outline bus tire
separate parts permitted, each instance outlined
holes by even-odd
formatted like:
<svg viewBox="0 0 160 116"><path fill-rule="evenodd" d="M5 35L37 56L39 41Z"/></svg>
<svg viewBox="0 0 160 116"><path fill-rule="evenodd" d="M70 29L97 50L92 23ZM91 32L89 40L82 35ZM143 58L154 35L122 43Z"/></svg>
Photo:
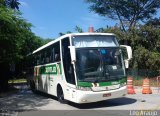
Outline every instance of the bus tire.
<svg viewBox="0 0 160 116"><path fill-rule="evenodd" d="M65 103L64 96L64 94L61 86L59 84L57 87L57 97L59 102L61 103Z"/></svg>

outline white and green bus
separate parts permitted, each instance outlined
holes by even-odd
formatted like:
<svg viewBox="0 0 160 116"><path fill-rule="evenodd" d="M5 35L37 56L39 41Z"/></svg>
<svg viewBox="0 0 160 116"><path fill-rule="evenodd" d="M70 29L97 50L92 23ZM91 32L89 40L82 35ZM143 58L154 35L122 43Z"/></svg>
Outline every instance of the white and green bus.
<svg viewBox="0 0 160 116"><path fill-rule="evenodd" d="M70 34L66 34L46 44L34 51L33 51L32 55L34 63L34 67L29 69L31 69L30 73L29 80L32 90L37 90L57 97L60 102L66 100L77 103L87 103L94 102L120 97L126 94L126 76L125 67L128 68L128 62L132 57L132 51L130 46L120 46L117 40L115 35L111 33L74 33ZM125 48L127 52L127 59L123 59L122 50L121 52L121 47Z"/></svg>

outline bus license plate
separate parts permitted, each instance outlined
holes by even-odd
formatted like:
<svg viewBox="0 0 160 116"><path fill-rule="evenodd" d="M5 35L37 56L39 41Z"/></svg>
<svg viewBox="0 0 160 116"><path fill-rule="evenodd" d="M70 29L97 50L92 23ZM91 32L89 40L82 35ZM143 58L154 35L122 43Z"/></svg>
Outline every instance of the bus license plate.
<svg viewBox="0 0 160 116"><path fill-rule="evenodd" d="M103 97L107 97L111 96L111 93L106 93L108 94L103 94Z"/></svg>

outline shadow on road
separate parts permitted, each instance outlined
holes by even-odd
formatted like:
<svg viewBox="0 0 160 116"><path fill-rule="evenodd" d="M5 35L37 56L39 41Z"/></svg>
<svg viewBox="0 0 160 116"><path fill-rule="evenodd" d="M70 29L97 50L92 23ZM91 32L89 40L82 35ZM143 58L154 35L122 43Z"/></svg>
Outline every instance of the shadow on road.
<svg viewBox="0 0 160 116"><path fill-rule="evenodd" d="M34 92L37 94L33 94L30 89L26 87L28 86L24 84L25 85L16 85L16 86L19 90L19 92L3 98L0 98L0 110L8 110L25 111L30 111L39 110L37 109L48 104L52 101L55 100L57 100L57 98L53 96L40 92ZM93 103L81 104L77 104L70 102L68 102L66 103L72 107L79 109L92 109L97 108L110 107L126 105L132 104L136 102L137 100L132 98L122 97L123 98L112 99L99 102Z"/></svg>
<svg viewBox="0 0 160 116"><path fill-rule="evenodd" d="M18 91L17 93L1 98L0 99L0 111L8 111L6 110L15 111L24 111L37 110L37 107L40 107L44 105L48 104L49 100L47 97L38 95L37 94L33 94L32 91L27 88L25 84L23 87L19 85L17 85Z"/></svg>
<svg viewBox="0 0 160 116"><path fill-rule="evenodd" d="M119 106L132 104L136 102L137 100L132 98L122 97L120 98L112 99L98 102L92 103L78 104L68 101L67 100L65 104L67 104L71 106L75 107L79 109L92 109L97 108L110 107ZM56 100L58 99L54 96L50 95L40 92L36 92L36 94L43 96L47 98L50 98L54 100Z"/></svg>
<svg viewBox="0 0 160 116"><path fill-rule="evenodd" d="M67 104L71 106L75 107L79 109L92 109L97 108L110 107L119 106L132 104L136 102L137 100L132 98L122 97L120 98L112 99L98 102L92 103L78 104L68 101L67 100L65 104ZM36 94L43 96L47 98L50 98L54 100L56 100L58 99L54 96L50 95L40 92L36 92Z"/></svg>
<svg viewBox="0 0 160 116"><path fill-rule="evenodd" d="M119 98L107 100L99 102L91 103L81 104L77 104L70 102L68 104L75 107L79 109L90 109L97 108L110 107L119 106L131 104L135 103L137 100L135 99L123 97L121 98Z"/></svg>
<svg viewBox="0 0 160 116"><path fill-rule="evenodd" d="M78 104L68 101L67 100L65 104L67 104L73 107L80 109L92 109L97 108L110 107L119 106L132 104L136 102L137 100L132 98L122 97L120 98L112 99L98 102L92 103ZM50 95L40 92L36 92L36 94L44 97L54 99L52 100L56 100L58 99L54 96Z"/></svg>

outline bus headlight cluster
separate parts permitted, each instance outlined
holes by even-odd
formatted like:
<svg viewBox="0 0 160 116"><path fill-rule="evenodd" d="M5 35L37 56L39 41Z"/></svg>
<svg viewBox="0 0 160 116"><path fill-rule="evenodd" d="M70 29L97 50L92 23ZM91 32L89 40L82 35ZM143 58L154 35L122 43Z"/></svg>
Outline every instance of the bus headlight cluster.
<svg viewBox="0 0 160 116"><path fill-rule="evenodd" d="M77 89L80 90L86 91L90 91L93 90L89 87L84 87L78 86Z"/></svg>

